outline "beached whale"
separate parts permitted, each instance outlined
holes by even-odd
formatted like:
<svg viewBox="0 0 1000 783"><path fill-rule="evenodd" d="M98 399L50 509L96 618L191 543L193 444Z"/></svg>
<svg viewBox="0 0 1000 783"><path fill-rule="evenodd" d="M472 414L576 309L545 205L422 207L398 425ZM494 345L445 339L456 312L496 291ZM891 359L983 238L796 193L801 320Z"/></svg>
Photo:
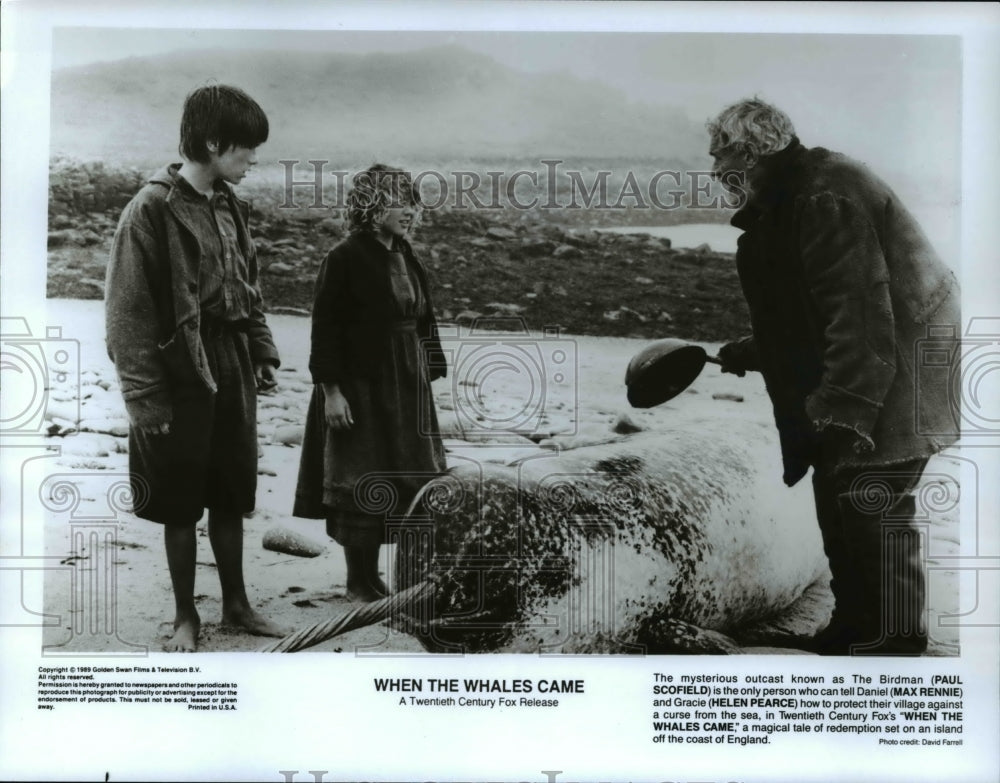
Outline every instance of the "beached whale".
<svg viewBox="0 0 1000 783"><path fill-rule="evenodd" d="M398 543L393 589L403 590L430 576L436 585L432 598L408 611L401 624L431 651L593 653L734 652L729 634L783 612L827 571L808 481L788 490L782 482L778 447L771 424L728 418L686 422L668 432L647 432L565 451L545 452L504 465L467 461L423 487L404 522L390 525L390 536Z"/></svg>

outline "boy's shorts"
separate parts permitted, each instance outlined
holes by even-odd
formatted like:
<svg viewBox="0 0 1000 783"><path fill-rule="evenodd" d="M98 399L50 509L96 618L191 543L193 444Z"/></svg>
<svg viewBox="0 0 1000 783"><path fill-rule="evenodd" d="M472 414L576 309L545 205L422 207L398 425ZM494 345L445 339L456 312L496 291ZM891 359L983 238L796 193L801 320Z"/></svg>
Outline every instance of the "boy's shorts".
<svg viewBox="0 0 1000 783"><path fill-rule="evenodd" d="M205 509L241 515L254 509L257 478L256 384L246 334L228 327L213 327L202 332L209 368L219 390L214 396L204 388L180 389L173 393L173 418L167 434L150 434L131 426L129 434L129 465L135 512L140 518L171 525L193 525L202 517Z"/></svg>

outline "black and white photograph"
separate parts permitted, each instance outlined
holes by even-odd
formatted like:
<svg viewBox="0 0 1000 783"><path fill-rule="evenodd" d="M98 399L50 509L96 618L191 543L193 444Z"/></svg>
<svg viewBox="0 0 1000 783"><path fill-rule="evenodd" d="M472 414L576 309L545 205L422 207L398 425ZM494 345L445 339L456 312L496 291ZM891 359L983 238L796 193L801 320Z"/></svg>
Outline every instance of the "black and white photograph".
<svg viewBox="0 0 1000 783"><path fill-rule="evenodd" d="M545 780L989 780L997 771L998 341L995 229L997 10L957 4L833 5L828 4L439 3L142 5L117 13L105 4L4 6L2 457L3 713L4 779Z"/></svg>

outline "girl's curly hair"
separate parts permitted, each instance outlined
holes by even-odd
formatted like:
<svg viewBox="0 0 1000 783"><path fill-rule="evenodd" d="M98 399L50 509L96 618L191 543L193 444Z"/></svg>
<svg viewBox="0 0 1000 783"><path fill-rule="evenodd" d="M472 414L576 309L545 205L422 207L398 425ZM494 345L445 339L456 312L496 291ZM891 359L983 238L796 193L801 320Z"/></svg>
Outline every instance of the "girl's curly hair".
<svg viewBox="0 0 1000 783"><path fill-rule="evenodd" d="M352 231L372 231L389 208L411 206L417 209L416 223L422 204L419 193L408 172L381 164L376 164L363 171L355 174L352 180L353 187L347 196L346 203L349 226Z"/></svg>

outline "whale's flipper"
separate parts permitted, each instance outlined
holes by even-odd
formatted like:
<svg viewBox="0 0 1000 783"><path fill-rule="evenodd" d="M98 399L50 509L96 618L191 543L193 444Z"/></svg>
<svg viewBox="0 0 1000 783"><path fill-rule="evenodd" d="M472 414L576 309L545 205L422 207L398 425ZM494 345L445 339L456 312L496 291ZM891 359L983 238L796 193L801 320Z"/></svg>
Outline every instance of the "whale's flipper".
<svg viewBox="0 0 1000 783"><path fill-rule="evenodd" d="M740 647L733 639L719 632L700 628L689 623L671 618L655 618L644 624L638 643L645 645L647 654L737 654L741 652Z"/></svg>

